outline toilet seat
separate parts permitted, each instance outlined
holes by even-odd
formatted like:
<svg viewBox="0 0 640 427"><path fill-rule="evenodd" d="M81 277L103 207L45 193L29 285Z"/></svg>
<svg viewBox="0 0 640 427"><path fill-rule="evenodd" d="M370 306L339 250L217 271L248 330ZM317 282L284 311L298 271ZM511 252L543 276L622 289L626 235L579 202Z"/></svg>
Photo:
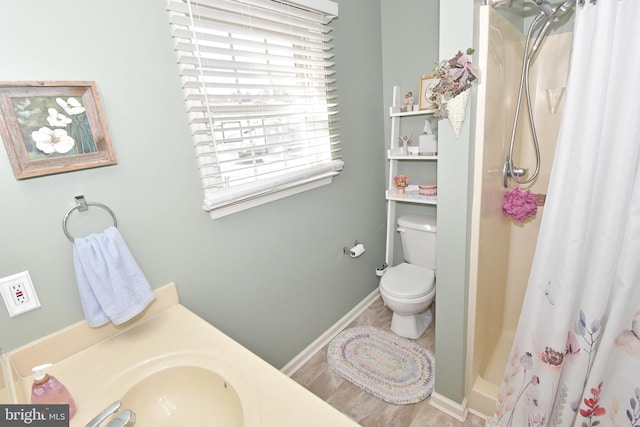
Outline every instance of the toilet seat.
<svg viewBox="0 0 640 427"><path fill-rule="evenodd" d="M427 268L407 263L402 263L387 270L381 279L380 284L381 289L386 293L392 297L409 299L422 297L432 292L435 287L435 278L434 271Z"/></svg>

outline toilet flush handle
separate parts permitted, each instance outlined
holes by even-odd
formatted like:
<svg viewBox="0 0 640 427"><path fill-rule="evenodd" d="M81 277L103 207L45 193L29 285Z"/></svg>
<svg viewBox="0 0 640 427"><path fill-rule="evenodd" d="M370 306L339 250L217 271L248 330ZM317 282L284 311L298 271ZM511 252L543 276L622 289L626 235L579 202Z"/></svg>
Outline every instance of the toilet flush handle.
<svg viewBox="0 0 640 427"><path fill-rule="evenodd" d="M399 232L406 232L406 229L401 227L398 227L397 230Z"/></svg>

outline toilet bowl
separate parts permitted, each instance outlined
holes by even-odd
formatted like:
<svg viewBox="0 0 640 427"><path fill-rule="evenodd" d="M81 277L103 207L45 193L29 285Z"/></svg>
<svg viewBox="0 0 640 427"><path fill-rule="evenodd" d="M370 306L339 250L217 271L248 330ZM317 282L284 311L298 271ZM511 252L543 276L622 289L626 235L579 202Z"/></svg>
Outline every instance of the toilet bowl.
<svg viewBox="0 0 640 427"><path fill-rule="evenodd" d="M398 228L401 238L404 262L387 269L380 280L379 288L380 294L386 306L393 312L391 326L391 330L398 335L406 338L415 339L420 337L432 322L433 316L431 306L435 298L436 287L435 282L435 268L436 264L435 247L435 241L436 230L435 217L418 215L406 215L398 218Z"/></svg>
<svg viewBox="0 0 640 427"><path fill-rule="evenodd" d="M435 281L434 272L427 268L406 263L402 263L390 269L382 276L379 287L381 296L385 304L393 313L391 325L391 330L398 335L406 338L415 339L420 337L431 323L434 316L430 307L435 297Z"/></svg>

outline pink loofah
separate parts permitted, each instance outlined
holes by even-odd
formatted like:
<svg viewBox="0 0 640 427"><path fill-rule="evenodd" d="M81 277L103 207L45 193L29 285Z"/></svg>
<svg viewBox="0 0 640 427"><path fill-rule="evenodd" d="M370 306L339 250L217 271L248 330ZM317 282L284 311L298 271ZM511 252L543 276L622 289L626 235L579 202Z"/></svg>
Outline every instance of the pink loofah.
<svg viewBox="0 0 640 427"><path fill-rule="evenodd" d="M521 192L519 185L512 190L505 193L502 206L504 215L513 219L523 224L528 219L536 215L537 211L537 197L528 190Z"/></svg>

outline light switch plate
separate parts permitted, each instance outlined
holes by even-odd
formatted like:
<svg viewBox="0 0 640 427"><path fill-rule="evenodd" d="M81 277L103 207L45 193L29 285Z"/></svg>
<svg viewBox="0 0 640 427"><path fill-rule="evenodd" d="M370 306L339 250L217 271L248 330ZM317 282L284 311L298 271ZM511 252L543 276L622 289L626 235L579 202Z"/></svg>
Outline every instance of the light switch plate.
<svg viewBox="0 0 640 427"><path fill-rule="evenodd" d="M4 278L0 278L0 292L10 316L11 317L21 314L40 307L41 306L36 293L28 271L24 271Z"/></svg>

